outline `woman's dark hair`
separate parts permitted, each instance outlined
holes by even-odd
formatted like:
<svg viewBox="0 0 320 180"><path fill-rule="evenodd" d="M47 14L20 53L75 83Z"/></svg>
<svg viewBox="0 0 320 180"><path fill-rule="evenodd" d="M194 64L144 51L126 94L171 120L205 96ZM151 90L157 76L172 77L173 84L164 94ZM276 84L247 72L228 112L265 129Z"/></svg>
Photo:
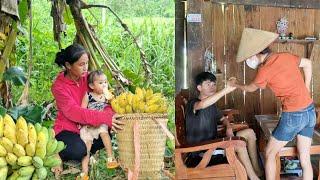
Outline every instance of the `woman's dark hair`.
<svg viewBox="0 0 320 180"><path fill-rule="evenodd" d="M88 84L93 84L94 80L95 77L98 76L105 74L100 70L96 70L91 72L90 73L88 76Z"/></svg>
<svg viewBox="0 0 320 180"><path fill-rule="evenodd" d="M206 72L202 72L198 74L195 78L195 80L196 86L201 85L204 81L209 80L215 82L216 82L216 78L215 75L211 74L213 73Z"/></svg>
<svg viewBox="0 0 320 180"><path fill-rule="evenodd" d="M267 54L271 52L271 49L268 47L266 48L262 51L258 54Z"/></svg>
<svg viewBox="0 0 320 180"><path fill-rule="evenodd" d="M62 50L56 54L55 62L58 66L62 67L64 66L65 68L65 63L67 62L71 65L77 61L78 61L81 56L85 53L87 53L89 58L89 54L84 47L79 44L75 44L77 43L73 44L64 49L60 49Z"/></svg>

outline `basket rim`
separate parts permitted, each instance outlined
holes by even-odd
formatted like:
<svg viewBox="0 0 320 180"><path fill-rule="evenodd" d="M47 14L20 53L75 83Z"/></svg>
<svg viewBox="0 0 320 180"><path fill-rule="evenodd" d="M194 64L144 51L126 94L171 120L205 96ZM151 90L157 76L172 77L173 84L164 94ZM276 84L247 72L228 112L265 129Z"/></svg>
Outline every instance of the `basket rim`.
<svg viewBox="0 0 320 180"><path fill-rule="evenodd" d="M167 118L168 116L168 114L166 113L129 113L127 114L121 114L119 118L118 116L119 119L124 119L134 117L143 117L158 118Z"/></svg>

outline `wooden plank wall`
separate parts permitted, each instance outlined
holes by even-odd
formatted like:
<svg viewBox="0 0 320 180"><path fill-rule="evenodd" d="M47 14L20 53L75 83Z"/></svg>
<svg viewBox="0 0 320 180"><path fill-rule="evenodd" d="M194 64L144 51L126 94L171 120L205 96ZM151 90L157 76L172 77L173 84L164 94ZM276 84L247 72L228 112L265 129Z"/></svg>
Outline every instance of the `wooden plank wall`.
<svg viewBox="0 0 320 180"><path fill-rule="evenodd" d="M197 25L201 29L201 40L197 41L203 49L199 49L195 52L192 48L193 53L197 53L198 55L187 56L192 58L192 63L195 67L189 65L189 74L195 75L199 72L204 70L204 65L201 61L206 48L212 50L217 59L217 68L222 72L217 75L218 79L218 90L224 87L224 81L230 77L235 76L240 81L247 84L251 82L255 77L256 71L249 68L243 63L236 63L235 59L243 28L248 27L276 32L276 23L281 17L285 16L289 21L289 25L288 32L292 32L295 37L300 39L309 36L315 36L319 38L320 34L320 10L316 9L305 9L261 6L243 5L236 5L230 4L224 5L213 3L209 1L201 1L199 8L197 13L202 13L203 18L203 22ZM255 121L254 114L271 114L278 113L280 108L280 104L270 89L266 89L251 93L247 93L237 90L228 95L217 103L220 108L235 108L241 111L240 121L246 121L253 125ZM312 46L306 46L302 44L290 43L274 43L271 47L272 51L283 52L290 52L303 57L310 57ZM320 92L320 81L313 81L314 92ZM320 56L317 61L314 61L315 66L319 66L320 62ZM320 99L316 99L315 102L320 104ZM196 60L191 57L198 57ZM186 40L189 42L188 35Z"/></svg>

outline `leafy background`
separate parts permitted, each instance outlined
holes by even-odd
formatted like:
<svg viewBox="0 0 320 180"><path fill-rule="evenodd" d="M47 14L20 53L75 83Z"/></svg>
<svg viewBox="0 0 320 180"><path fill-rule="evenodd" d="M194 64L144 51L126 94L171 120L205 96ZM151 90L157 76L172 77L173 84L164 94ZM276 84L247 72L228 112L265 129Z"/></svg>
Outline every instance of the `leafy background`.
<svg viewBox="0 0 320 180"><path fill-rule="evenodd" d="M133 1L121 0L87 0L87 4L104 4L110 6L128 26L144 49L148 60L151 66L153 74L152 82L148 85L156 92L162 92L168 99L170 103L169 112L169 120L168 127L173 133L175 128L174 123L174 110L173 106L174 98L174 0L137 0ZM58 44L54 41L52 28L53 24L52 17L50 16L51 4L48 0L38 0L33 2L33 40L32 44L33 48L33 67L30 81L31 85L29 93L32 104L26 108L16 107L9 110L9 113L14 116L25 115L28 121L37 122L41 122L47 126L52 126L55 116L55 109L49 110L53 112L48 113L47 105L54 100L50 88L56 76L61 69L54 64L55 54L59 51ZM107 10L105 22L102 22L103 10L99 8L89 10L83 10L84 15L90 23L95 29L110 56L114 59L126 76L128 78L133 81L134 86L147 86L143 68L140 59L139 51L133 43L131 39L111 14ZM19 27L20 31L16 43L16 52L13 58L16 62L16 65L21 67L26 72L28 67L29 33L29 20L27 19ZM67 24L67 31L62 37L62 47L65 48L73 42L76 32L71 14L65 12L64 17ZM109 179L117 176L120 173L116 171L99 171L99 167L103 168L105 155L102 151L97 173L101 179ZM13 86L13 96L14 102L17 102L23 90L24 86ZM167 141L166 155L171 158L174 147L174 141ZM26 13L23 9L24 4L20 4L20 14ZM134 89L131 87L126 87L130 90ZM67 179L73 177L66 176ZM44 112L48 115L43 116ZM114 147L116 150L116 143Z"/></svg>

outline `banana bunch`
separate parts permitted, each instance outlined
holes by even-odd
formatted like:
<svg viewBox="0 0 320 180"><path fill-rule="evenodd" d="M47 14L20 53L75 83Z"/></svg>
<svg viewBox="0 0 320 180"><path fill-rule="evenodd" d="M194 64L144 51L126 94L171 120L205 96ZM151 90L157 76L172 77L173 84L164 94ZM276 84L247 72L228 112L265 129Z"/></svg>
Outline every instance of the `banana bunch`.
<svg viewBox="0 0 320 180"><path fill-rule="evenodd" d="M153 89L146 89L138 87L137 87L134 95L130 92L125 92L121 94L111 101L111 105L114 111L119 114L138 113L166 113L167 111L167 102L164 96L160 93L153 93Z"/></svg>
<svg viewBox="0 0 320 180"><path fill-rule="evenodd" d="M61 164L61 160L57 157L58 153L65 148L64 142L55 140L55 134L53 130L42 126L38 123L34 125L26 122L25 118L19 117L15 122L7 113L4 117L0 116L0 180L10 179L8 180L25 179L41 180L47 178L47 174L50 169Z"/></svg>

